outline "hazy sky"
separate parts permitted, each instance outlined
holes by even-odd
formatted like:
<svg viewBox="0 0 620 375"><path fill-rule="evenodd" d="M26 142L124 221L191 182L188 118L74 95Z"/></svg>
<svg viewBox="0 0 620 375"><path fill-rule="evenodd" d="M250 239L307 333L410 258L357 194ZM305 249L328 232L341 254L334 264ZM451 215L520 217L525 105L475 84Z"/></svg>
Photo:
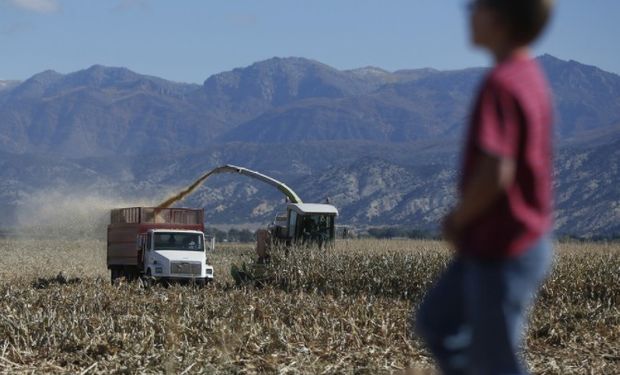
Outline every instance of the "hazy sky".
<svg viewBox="0 0 620 375"><path fill-rule="evenodd" d="M66 74L96 64L126 67L140 73L154 75L171 80L202 83L209 75L272 57L300 56L314 59L340 69L347 69L371 65L389 70L426 67L449 69L486 65L490 61L482 52L471 48L468 43L467 14L462 0L185 0L0 0L0 79L24 79L49 68ZM557 5L555 17L547 33L535 49L537 54L548 53L564 59L572 59L620 74L620 0L556 0Z"/></svg>

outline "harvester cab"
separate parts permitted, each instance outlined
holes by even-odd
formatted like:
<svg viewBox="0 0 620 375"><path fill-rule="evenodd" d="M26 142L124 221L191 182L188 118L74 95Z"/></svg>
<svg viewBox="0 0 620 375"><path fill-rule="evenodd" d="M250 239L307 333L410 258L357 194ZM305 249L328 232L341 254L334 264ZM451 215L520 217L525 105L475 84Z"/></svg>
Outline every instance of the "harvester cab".
<svg viewBox="0 0 620 375"><path fill-rule="evenodd" d="M293 244L302 245L315 245L322 247L332 244L335 238L335 219L338 214L338 210L334 206L327 204L299 203L289 203L287 206L287 212L286 216L278 216L271 228L273 238L289 245Z"/></svg>
<svg viewBox="0 0 620 375"><path fill-rule="evenodd" d="M324 248L333 246L335 242L335 220L338 214L338 210L330 204L299 203L287 203L286 214L277 215L271 225L266 229L259 229L256 233L256 252L258 256L256 263L249 266L244 263L240 268L235 265L231 266L231 275L238 285L253 282L260 285L269 278L265 273L265 265L271 263L272 246L284 247L287 255L290 248L294 246L304 246L318 248Z"/></svg>

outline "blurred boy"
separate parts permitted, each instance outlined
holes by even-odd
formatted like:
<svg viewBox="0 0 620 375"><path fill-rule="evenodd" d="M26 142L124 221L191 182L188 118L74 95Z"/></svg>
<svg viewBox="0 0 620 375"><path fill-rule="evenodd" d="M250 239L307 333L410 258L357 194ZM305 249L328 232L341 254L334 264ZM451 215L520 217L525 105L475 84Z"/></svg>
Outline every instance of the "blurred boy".
<svg viewBox="0 0 620 375"><path fill-rule="evenodd" d="M459 200L455 209L444 219L444 235L456 249L456 257L425 298L415 318L416 331L423 339L435 357L442 372L448 374L526 374L519 355L527 312L551 265L552 251L549 232L552 228L552 160L551 139L552 109L549 89L540 67L530 56L528 47L544 29L552 10L552 0L479 0L470 2L472 43L487 50L494 57L495 65L483 83L473 110L465 148Z"/></svg>

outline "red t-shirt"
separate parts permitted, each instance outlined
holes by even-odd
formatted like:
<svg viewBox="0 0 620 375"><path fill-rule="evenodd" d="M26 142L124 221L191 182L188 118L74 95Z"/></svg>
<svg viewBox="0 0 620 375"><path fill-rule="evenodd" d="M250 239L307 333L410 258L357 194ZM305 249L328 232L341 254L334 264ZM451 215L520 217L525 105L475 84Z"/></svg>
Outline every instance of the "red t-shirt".
<svg viewBox="0 0 620 375"><path fill-rule="evenodd" d="M461 253L472 256L487 258L505 258L521 254L543 234L549 231L552 225L552 105L548 84L538 63L531 59L522 57L508 60L495 67L485 79L477 100L469 128L465 150L463 172L460 186L461 192L475 170L477 156L483 153L499 157L511 158L516 161L516 173L515 180L492 206L464 230L458 246Z"/></svg>

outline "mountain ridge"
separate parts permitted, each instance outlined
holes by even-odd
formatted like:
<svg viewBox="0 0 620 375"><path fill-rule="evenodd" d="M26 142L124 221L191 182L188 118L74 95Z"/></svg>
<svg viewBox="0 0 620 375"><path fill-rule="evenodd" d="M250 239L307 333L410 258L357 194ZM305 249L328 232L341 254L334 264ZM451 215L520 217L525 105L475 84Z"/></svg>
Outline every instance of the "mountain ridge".
<svg viewBox="0 0 620 375"><path fill-rule="evenodd" d="M201 85L174 82L118 68L95 65L68 75L46 70L22 82L0 85L0 205L7 214L1 226L41 191L56 189L71 197L72 189L140 201L162 199L215 166L231 163L253 168L288 183L307 201L321 201L328 197L341 211L340 222L358 226L375 225L404 225L436 231L439 220L453 202L462 135L475 91L487 69L479 68L445 71L426 68L390 72L374 66L342 71L313 60L300 58L276 58L210 76ZM620 198L618 169L620 130L620 77L591 66L547 56L539 57L555 91L558 117L556 172L557 184L558 232L589 236L614 234L620 231ZM252 181L219 175L181 204L205 208L209 223L268 222L283 204L279 194Z"/></svg>
<svg viewBox="0 0 620 375"><path fill-rule="evenodd" d="M63 74L48 70L0 92L0 132L11 138L0 142L0 149L12 152L35 152L54 153L69 157L158 152L164 149L190 150L220 141L299 142L333 139L391 142L405 142L444 137L460 137L473 95L486 69L480 68L445 71L430 69L402 70L391 72L374 67L341 71L317 61L303 58L275 58L210 76L202 85L179 83L137 73L128 69L95 65L73 73ZM558 103L558 133L561 138L575 137L584 132L620 123L620 77L593 67L544 55L538 59L548 72Z"/></svg>

